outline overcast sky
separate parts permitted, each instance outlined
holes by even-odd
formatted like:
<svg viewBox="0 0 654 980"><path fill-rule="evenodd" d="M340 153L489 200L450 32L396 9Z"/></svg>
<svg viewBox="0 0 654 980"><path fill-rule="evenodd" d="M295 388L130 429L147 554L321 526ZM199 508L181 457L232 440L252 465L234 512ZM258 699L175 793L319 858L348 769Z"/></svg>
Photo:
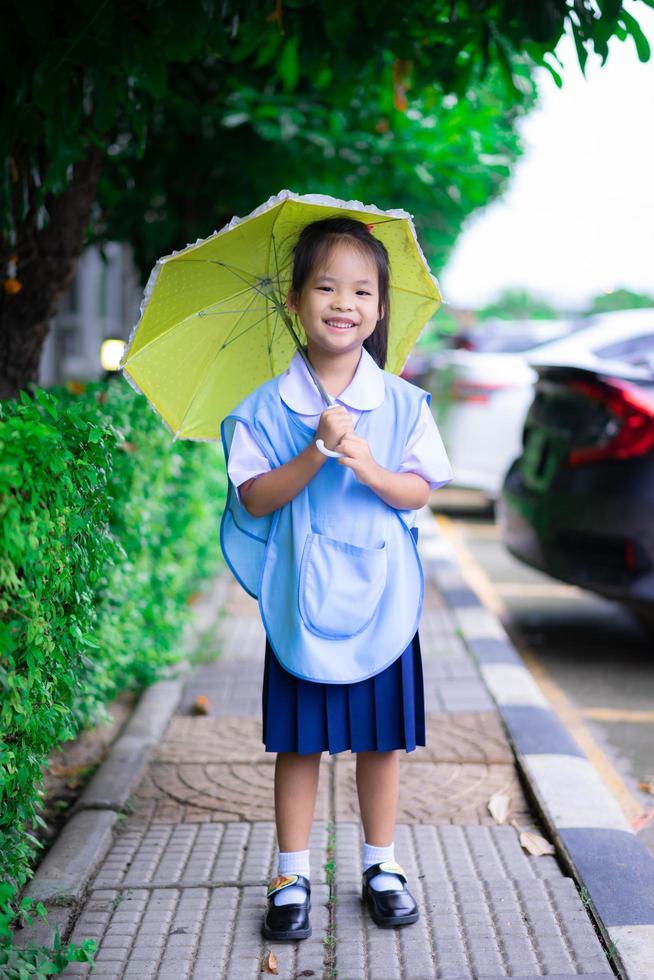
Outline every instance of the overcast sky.
<svg viewBox="0 0 654 980"><path fill-rule="evenodd" d="M495 298L503 288L523 286L563 306L580 309L592 295L621 286L654 293L654 14L641 2L629 5L652 45L653 55L648 63L639 63L632 40L611 42L608 60L600 69L598 56L589 55L585 80L580 71L572 39L564 38L556 51L564 62L564 87L559 90L547 72L539 73L540 105L521 125L525 148L504 198L468 219L448 266L438 275L445 299L454 305L475 306Z"/></svg>

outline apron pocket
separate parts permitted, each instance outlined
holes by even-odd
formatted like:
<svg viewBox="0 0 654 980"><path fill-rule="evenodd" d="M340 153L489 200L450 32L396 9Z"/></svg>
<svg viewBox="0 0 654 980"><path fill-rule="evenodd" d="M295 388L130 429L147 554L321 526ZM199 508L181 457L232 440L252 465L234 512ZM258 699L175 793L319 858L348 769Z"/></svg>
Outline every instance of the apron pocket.
<svg viewBox="0 0 654 980"><path fill-rule="evenodd" d="M301 562L299 580L299 603L300 613L307 628L319 636L331 638L345 638L359 634L372 620L385 589L387 572L386 542L379 548L363 548L321 534L309 533L306 539Z"/></svg>

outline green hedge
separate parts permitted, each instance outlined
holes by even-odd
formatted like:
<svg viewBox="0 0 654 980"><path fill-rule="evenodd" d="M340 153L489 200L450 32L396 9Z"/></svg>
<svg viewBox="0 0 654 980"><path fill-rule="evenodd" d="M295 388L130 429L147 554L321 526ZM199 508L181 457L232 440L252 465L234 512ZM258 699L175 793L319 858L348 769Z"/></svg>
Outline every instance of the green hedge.
<svg viewBox="0 0 654 980"><path fill-rule="evenodd" d="M51 751L86 727L110 720L104 705L125 689L137 690L171 673L181 656L180 637L191 616L188 598L223 565L219 542L219 523L225 499L226 480L222 448L216 443L173 442L172 435L146 402L118 376L107 381L22 392L16 402L0 402L0 878L18 890L29 878L40 846L28 829L44 822L39 815L42 767Z"/></svg>

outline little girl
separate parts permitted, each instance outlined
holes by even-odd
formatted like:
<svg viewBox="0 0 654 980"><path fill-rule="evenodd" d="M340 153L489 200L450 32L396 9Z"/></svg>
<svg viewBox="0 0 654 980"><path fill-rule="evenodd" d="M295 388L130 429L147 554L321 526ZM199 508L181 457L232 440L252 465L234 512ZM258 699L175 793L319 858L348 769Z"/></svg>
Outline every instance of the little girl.
<svg viewBox="0 0 654 980"><path fill-rule="evenodd" d="M263 685L263 739L266 751L275 752L275 811L279 850L278 873L269 886L263 932L268 939L292 940L310 937L310 836L322 752L356 752L356 781L364 834L362 895L376 924L385 927L415 923L419 914L402 868L394 860L394 834L399 788L399 751L425 744L424 698L418 628L425 586L416 544L415 511L426 504L431 490L451 481L451 469L429 406L429 394L385 370L389 319L389 259L385 248L365 223L344 216L317 221L305 226L295 247L292 281L286 304L305 329L309 362L337 404L327 409L299 351L295 353L287 371L256 389L222 422L222 437L230 482L220 537L226 559L243 588L258 599L266 637ZM318 440L341 457L327 457L316 446Z"/></svg>

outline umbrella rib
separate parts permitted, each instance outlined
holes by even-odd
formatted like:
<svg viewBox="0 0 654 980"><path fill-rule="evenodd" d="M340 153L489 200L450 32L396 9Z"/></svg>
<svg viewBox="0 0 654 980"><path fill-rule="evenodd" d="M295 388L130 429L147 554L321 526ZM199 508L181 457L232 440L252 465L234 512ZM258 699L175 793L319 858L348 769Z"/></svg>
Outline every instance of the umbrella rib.
<svg viewBox="0 0 654 980"><path fill-rule="evenodd" d="M276 241L274 224L271 233L271 238L278 292L279 292L278 301L281 305L282 300L281 295L281 287L279 279L279 268L278 263ZM272 329L269 336L268 345L269 369L271 374L274 374L274 369L272 353L276 327L281 317L278 317L278 320L273 322Z"/></svg>
<svg viewBox="0 0 654 980"><path fill-rule="evenodd" d="M241 309L214 311L202 310L197 312L196 316L202 317L217 316L222 316L236 313L241 314L250 312L254 309L258 310L263 308L261 307L250 307L252 306Z"/></svg>
<svg viewBox="0 0 654 980"><path fill-rule="evenodd" d="M263 282L263 277L255 275L247 270L243 270L238 267L216 260L206 260L211 262L224 268L246 283L248 287L253 289L265 297L266 293L264 289L260 288L259 283ZM246 276L252 277L255 281L249 282Z"/></svg>
<svg viewBox="0 0 654 980"><path fill-rule="evenodd" d="M279 296L275 297L278 307L278 315L280 319L284 320L279 311L283 308L283 302L281 296L281 284L279 278L279 269L276 242L276 226L287 206L286 200L279 209L274 217L270 235L270 241L274 255L275 269L277 276L277 284ZM268 344L269 370L272 375L275 373L272 354L274 335L277 324L275 322ZM267 259L267 271L270 271L270 244ZM293 335L294 342L298 343Z"/></svg>
<svg viewBox="0 0 654 980"><path fill-rule="evenodd" d="M421 291L404 287L390 285L390 289L398 293L420 297L426 300L438 301L438 297L431 296Z"/></svg>
<svg viewBox="0 0 654 980"><path fill-rule="evenodd" d="M219 351L223 349L227 346L234 331L238 326L244 314L248 312L250 308L246 308L236 321L233 324L227 334L218 350ZM251 324L245 329L250 329L250 327L255 326L269 314L267 310L263 317ZM255 293L252 297L252 303L256 295ZM238 335L241 336L243 331Z"/></svg>
<svg viewBox="0 0 654 980"><path fill-rule="evenodd" d="M207 365L203 376L186 408L180 421L176 435L177 436L203 384L220 351L225 349L228 344L233 342L239 337L235 337L230 340L228 339L230 335L228 334L226 339L221 346L217 348L211 360ZM251 324L237 336L242 336L242 334L253 328L265 318L268 314L267 313L253 324ZM236 323L232 329L236 328Z"/></svg>
<svg viewBox="0 0 654 980"><path fill-rule="evenodd" d="M242 336L250 330L254 328L265 319L268 314L266 314L254 322L250 324L236 336L232 337L224 342L219 349L217 353L224 349Z"/></svg>
<svg viewBox="0 0 654 980"><path fill-rule="evenodd" d="M223 267L231 272L240 272L244 276L251 276L256 282L259 277L250 271L246 269L230 265L222 261L214 259L184 259L175 257L175 262L193 262L209 264L214 264ZM248 285L252 285L249 282Z"/></svg>
<svg viewBox="0 0 654 980"><path fill-rule="evenodd" d="M240 296L246 296L250 297L248 303L252 302L251 292L253 287L251 283L246 283L244 288L212 303L197 312L197 316L216 315L221 315L233 313L242 313L247 312L253 308L250 305L243 310L238 309L219 311L216 314L207 312L213 309L212 308L230 300L234 300Z"/></svg>
<svg viewBox="0 0 654 980"><path fill-rule="evenodd" d="M288 328L292 335L296 346L300 347L300 342L294 330L289 325L281 313L284 304L282 298L282 290L280 274L280 268L278 260L277 241L275 234L275 227L281 213L281 209L277 216L270 235L274 257L276 281L278 294L273 298L278 308L279 319L274 322L269 344L270 366L271 374L274 374L274 365L272 359L273 342L275 338L275 333L281 321ZM292 283L292 273L289 277L289 287Z"/></svg>

